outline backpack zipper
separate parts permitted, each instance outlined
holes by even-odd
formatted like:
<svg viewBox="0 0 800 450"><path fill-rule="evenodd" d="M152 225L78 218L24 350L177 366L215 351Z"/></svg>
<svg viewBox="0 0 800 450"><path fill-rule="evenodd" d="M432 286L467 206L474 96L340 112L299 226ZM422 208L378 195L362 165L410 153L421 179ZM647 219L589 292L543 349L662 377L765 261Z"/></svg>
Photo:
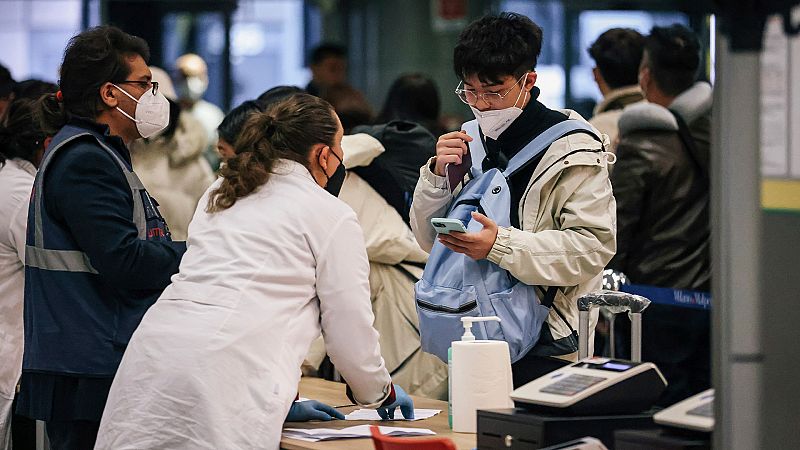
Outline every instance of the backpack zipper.
<svg viewBox="0 0 800 450"><path fill-rule="evenodd" d="M472 301L458 308L454 308L431 304L420 300L416 300L417 305L422 309L423 309L435 312L444 312L449 313L460 314L465 313L476 308L477 306L477 301Z"/></svg>

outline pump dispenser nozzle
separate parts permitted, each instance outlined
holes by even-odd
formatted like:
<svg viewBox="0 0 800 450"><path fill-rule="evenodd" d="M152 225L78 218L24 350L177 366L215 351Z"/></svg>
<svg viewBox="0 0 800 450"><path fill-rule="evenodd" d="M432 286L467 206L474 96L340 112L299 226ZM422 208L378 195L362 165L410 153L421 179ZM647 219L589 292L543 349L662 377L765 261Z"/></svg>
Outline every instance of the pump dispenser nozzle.
<svg viewBox="0 0 800 450"><path fill-rule="evenodd" d="M493 321L501 322L500 318L496 316L487 316L485 317L462 317L461 320L464 327L464 333L461 338L461 341L474 341L475 337L471 330L474 322Z"/></svg>

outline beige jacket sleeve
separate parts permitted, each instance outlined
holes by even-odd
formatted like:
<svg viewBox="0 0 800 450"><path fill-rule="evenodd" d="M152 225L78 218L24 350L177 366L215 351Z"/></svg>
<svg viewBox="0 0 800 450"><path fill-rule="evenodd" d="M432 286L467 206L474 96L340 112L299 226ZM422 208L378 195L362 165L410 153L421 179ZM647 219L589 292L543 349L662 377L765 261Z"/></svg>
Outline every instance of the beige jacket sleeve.
<svg viewBox="0 0 800 450"><path fill-rule="evenodd" d="M444 217L453 198L447 186L446 178L434 174L430 169L433 158L420 169L420 177L415 188L410 213L410 224L414 235L421 248L427 252L431 252L436 236L436 232L430 224L430 219L436 217Z"/></svg>
<svg viewBox="0 0 800 450"><path fill-rule="evenodd" d="M343 201L353 209L364 232L367 253L370 262L374 262L391 265L399 264L404 261L415 262L423 262L427 259L427 255L418 245L405 222L396 210L392 207L365 181L355 173L348 172L339 197Z"/></svg>
<svg viewBox="0 0 800 450"><path fill-rule="evenodd" d="M556 185L548 202L562 203L559 215L555 217L556 229L533 232L520 230L512 227L499 229L496 241L487 258L507 270L520 281L530 285L557 286L573 286L587 281L599 274L616 252L616 207L606 166L579 165L564 170L556 180ZM522 222L534 219L527 213Z"/></svg>

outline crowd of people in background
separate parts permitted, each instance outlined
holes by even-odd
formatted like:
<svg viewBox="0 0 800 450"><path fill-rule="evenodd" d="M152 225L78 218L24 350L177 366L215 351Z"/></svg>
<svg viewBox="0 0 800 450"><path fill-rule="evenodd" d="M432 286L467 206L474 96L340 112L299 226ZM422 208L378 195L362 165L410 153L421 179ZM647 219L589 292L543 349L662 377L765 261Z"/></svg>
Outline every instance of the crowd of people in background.
<svg viewBox="0 0 800 450"><path fill-rule="evenodd" d="M480 139L485 150L481 170L502 169L526 145L554 124L583 118L575 111L551 109L536 99L549 86L538 83L535 69L541 46L542 30L527 17L505 13L477 20L463 31L454 52L457 93L479 121L479 136L444 124L438 85L424 73L404 73L392 82L382 106L374 110L364 94L348 83L347 49L327 42L308 55L312 79L304 88L278 85L224 113L202 97L209 85L207 64L196 54L183 55L167 70L150 65L148 43L111 26L96 27L76 35L66 47L57 85L42 80L17 81L0 65L0 369L0 447L23 448L33 431L32 419L44 421L53 449L183 447L276 446L282 421L341 418L339 412L318 402L294 402L300 375L334 378L334 370L343 375L352 402L379 410L380 415L414 415L410 395L447 399L447 363L422 350L414 289L434 244L499 266L524 284L558 288L538 343L512 367L517 386L577 358L577 296L599 289L604 267L622 271L635 283L678 289L710 290L709 173L711 86L700 78L701 50L697 36L684 26L654 27L648 35L620 27L606 31L587 50L595 63L594 78L603 97L588 120L592 133L569 134L553 142L539 159L508 179L511 192L510 227L475 216L484 229L463 235L437 236L429 222L447 209L455 194L447 188L445 165L460 164L472 140ZM670 383L660 405L669 405L710 386L709 313L656 304L644 315L642 359L656 363ZM599 157L553 171L549 163L588 150ZM600 318L595 354L608 351L608 319ZM231 422L239 424L222 429L194 424ZM618 342L618 356L626 356L625 344ZM491 114L512 114L504 123Z"/></svg>

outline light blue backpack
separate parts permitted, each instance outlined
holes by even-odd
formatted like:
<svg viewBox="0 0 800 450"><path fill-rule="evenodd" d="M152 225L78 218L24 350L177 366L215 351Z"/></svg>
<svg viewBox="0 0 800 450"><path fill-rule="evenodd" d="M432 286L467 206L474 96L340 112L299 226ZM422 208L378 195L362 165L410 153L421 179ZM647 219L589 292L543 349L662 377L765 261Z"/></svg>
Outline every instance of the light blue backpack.
<svg viewBox="0 0 800 450"><path fill-rule="evenodd" d="M548 316L558 287L549 287L541 302L535 286L525 284L515 279L508 271L485 259L476 261L465 255L451 251L436 239L425 268L423 276L415 285L416 305L419 321L422 349L447 362L447 353L452 341L459 340L463 332L461 317L472 316L498 316L502 322L477 322L473 328L476 339L502 340L508 342L512 362L519 360L537 343L542 326ZM601 141L586 122L575 120L567 120L553 126L537 137L512 158L504 171L494 168L484 173L481 168L485 153L479 134L477 120L464 123L462 129L475 139L469 145L473 164L471 168L472 179L468 181L452 202L446 217L458 219L465 223L468 233L482 230L482 225L471 218L471 212L476 210L495 221L501 228L510 226L511 195L507 179L541 154L557 139L576 132L585 132Z"/></svg>

